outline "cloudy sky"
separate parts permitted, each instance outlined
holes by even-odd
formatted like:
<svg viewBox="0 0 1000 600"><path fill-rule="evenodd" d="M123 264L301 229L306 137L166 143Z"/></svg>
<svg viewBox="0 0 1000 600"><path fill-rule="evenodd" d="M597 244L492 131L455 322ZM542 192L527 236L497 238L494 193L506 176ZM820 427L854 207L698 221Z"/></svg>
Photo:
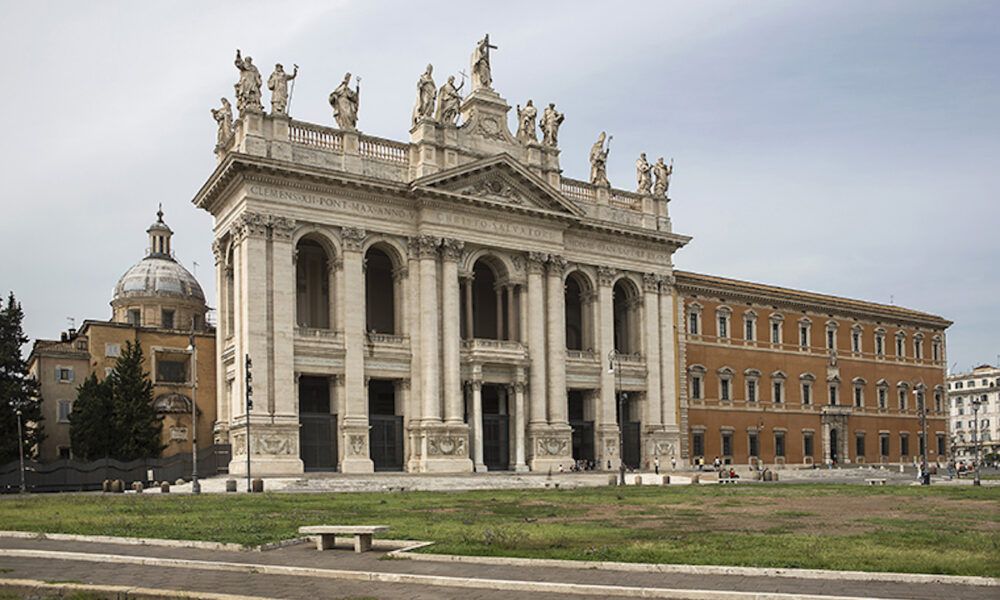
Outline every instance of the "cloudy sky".
<svg viewBox="0 0 1000 600"><path fill-rule="evenodd" d="M0 1L0 53L7 57L5 93L0 94L0 166L5 186L0 197L0 291L13 290L25 306L27 333L33 337L56 337L69 318L108 318L111 291L119 276L144 254L147 227L161 201L175 236L176 258L196 272L209 298L214 296L210 217L189 202L214 165L215 125L208 110L233 91L235 47L254 57L266 77L275 62L301 65L291 107L295 118L332 125L327 95L348 69L363 78L359 127L366 133L406 140L417 78L429 61L438 80L464 69L475 41L488 31L499 48L493 56L494 87L512 103L555 103L568 116L560 135L564 174L585 179L588 149L602 129L614 135L608 173L614 186L634 187L633 162L640 151L675 158L671 211L676 231L695 237L675 258L679 268L895 304L949 317L949 363L960 369L997 360L1000 349L1000 217L997 208L1000 179L1000 3L959 1L725 2L294 2L253 1L215 2L16 2Z"/></svg>

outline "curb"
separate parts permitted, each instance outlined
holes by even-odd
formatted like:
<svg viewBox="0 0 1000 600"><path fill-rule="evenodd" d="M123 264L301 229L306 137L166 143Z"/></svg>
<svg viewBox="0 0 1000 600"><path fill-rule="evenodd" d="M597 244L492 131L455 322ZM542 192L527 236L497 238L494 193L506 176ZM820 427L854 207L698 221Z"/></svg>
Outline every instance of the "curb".
<svg viewBox="0 0 1000 600"><path fill-rule="evenodd" d="M115 594L115 598L132 598L137 600L148 599L174 598L216 600L271 600L267 597L225 594L221 593L187 591L112 585L65 583L51 583L39 580L21 579L0 579L0 590L9 590L17 593L58 592L86 592Z"/></svg>
<svg viewBox="0 0 1000 600"><path fill-rule="evenodd" d="M549 559L539 559L454 555L411 552L417 548L433 545L432 541L417 546L391 551L390 555L401 559L490 565L606 570L613 571L651 573L699 575L709 576L718 575L764 577L777 577L816 580L920 584L938 583L942 584L987 587L1000 587L1000 578L885 572L843 571L808 569L740 567L736 566L661 564Z"/></svg>
<svg viewBox="0 0 1000 600"><path fill-rule="evenodd" d="M190 540L175 540L152 538L141 538L89 535L12 531L0 531L0 538L29 539L37 540L70 541L145 546L152 546L174 548L187 548L228 551L232 552L267 549L262 546L254 547L249 547L239 544ZM268 546L286 543L278 542L274 544L265 544Z"/></svg>
<svg viewBox="0 0 1000 600"><path fill-rule="evenodd" d="M529 581L439 576L402 573L387 573L308 568L302 567L177 559L164 559L118 555L49 551L0 549L0 556L122 564L256 574L296 576L378 583L410 584L465 589L490 589L499 591L549 593L603 597L635 597L680 600L864 600L859 597L849 596L708 590L677 589ZM872 597L864 597L870 600L880 600Z"/></svg>

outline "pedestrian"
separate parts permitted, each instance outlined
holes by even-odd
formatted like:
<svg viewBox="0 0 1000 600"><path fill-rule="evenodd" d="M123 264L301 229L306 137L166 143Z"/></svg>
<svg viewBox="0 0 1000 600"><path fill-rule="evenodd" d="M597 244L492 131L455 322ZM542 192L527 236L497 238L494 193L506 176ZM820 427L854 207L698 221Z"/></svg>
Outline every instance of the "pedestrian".
<svg viewBox="0 0 1000 600"><path fill-rule="evenodd" d="M673 456L671 458L671 470L676 470L676 462L677 464L676 458L677 457Z"/></svg>
<svg viewBox="0 0 1000 600"><path fill-rule="evenodd" d="M715 471L719 471L721 467L721 462L720 457L716 456L713 461L713 468Z"/></svg>
<svg viewBox="0 0 1000 600"><path fill-rule="evenodd" d="M660 462L658 456L654 458L654 466L655 474L659 475L660 469Z"/></svg>

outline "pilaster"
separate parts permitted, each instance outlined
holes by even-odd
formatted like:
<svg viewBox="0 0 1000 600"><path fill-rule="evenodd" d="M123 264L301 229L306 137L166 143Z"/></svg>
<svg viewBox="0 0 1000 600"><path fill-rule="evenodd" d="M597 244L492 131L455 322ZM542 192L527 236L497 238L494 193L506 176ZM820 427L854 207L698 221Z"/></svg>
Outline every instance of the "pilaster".
<svg viewBox="0 0 1000 600"><path fill-rule="evenodd" d="M345 412L341 424L342 443L345 449L340 471L347 473L366 473L374 471L374 464L370 458L368 406L364 369L365 335L364 329L366 320L364 312L363 295L352 290L364 290L364 280L362 247L367 234L363 229L344 227L341 231L341 240L343 248L343 276L344 288L342 298L344 314L344 333L345 355L344 359L345 395Z"/></svg>
<svg viewBox="0 0 1000 600"><path fill-rule="evenodd" d="M614 313L612 284L617 273L614 269L598 266L598 345L601 364L599 405L595 411L595 453L599 467L617 471L619 463L619 431L616 412L616 376L613 370L607 367L614 348Z"/></svg>

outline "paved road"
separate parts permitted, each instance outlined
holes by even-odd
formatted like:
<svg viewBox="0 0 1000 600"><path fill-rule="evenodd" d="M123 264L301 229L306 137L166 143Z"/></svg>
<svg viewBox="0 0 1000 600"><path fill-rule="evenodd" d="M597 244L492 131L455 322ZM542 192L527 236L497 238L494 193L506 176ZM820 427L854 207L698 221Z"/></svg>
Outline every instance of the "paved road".
<svg viewBox="0 0 1000 600"><path fill-rule="evenodd" d="M354 575L365 572L448 577L454 585L468 585L468 579L561 583L696 590L708 590L887 598L938 599L944 597L990 600L997 598L997 587L958 586L930 583L922 584L818 580L783 577L762 577L645 573L598 570L591 568L560 568L464 564L409 560L385 560L382 552L359 554L344 550L317 552L312 545L302 544L266 552L229 552L179 548L0 538L0 578L18 578L156 587L194 591L209 591L288 599L345 598L442 598L498 600L529 596L543 600L582 597L561 593L498 591L487 581L471 588L428 585L420 583L388 583L329 578L263 573L218 571L207 568L222 562L252 566L275 565L346 571ZM80 553L199 561L200 565L167 566L57 559L50 556L30 557L4 555L9 550Z"/></svg>

